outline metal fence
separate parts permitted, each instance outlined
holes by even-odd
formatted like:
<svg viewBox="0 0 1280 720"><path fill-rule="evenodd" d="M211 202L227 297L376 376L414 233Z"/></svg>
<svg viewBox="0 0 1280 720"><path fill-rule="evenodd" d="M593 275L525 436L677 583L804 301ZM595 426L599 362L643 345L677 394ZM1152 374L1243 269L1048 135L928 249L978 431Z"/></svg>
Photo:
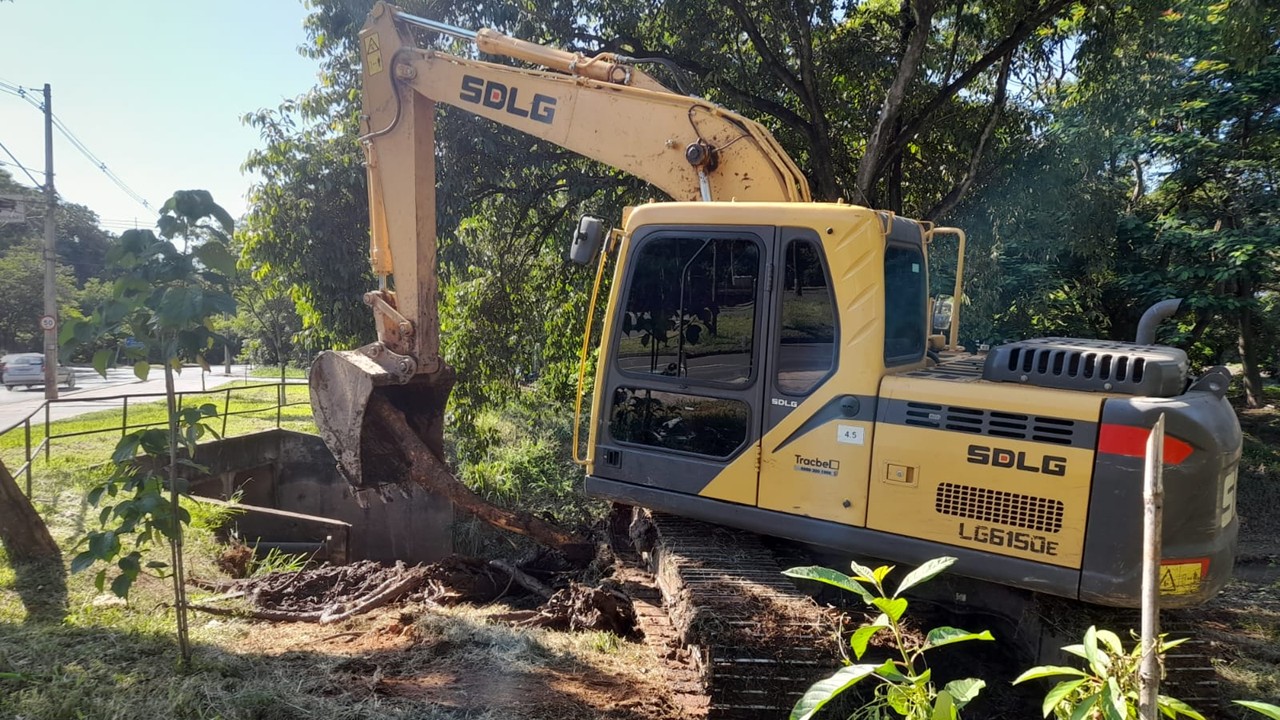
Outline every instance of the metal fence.
<svg viewBox="0 0 1280 720"><path fill-rule="evenodd" d="M129 424L130 402L137 409L139 401L150 402L167 397L163 392L103 396L60 398L56 400L46 400L22 419L0 431L0 441L11 432L23 432L24 463L11 473L14 478L25 474L26 494L31 495L33 461L43 451L47 463L51 459L52 441L94 434L117 433L122 437L130 431L154 426L167 425L167 420ZM270 412L274 410L276 428L280 427L283 408L296 405L308 404L309 400L289 401L286 390L290 386L308 387L305 379L282 379L275 381L236 386L230 385L209 390L180 391L175 393L179 412L189 404L189 398L201 396L222 396L222 406L219 416L222 436L226 437L227 421L230 416ZM93 429L56 433L57 422L75 417L53 419L55 406L94 404L94 411L113 409L116 402L121 410L120 422ZM262 389L275 388L274 403L232 412L229 408L233 394ZM43 424L43 437L33 448L32 441L32 427L38 428Z"/></svg>

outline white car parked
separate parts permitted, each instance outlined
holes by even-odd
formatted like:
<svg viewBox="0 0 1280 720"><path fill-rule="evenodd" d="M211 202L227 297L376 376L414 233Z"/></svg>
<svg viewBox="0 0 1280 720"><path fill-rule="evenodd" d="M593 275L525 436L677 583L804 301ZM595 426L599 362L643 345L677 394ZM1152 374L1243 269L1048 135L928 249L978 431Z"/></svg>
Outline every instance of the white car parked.
<svg viewBox="0 0 1280 720"><path fill-rule="evenodd" d="M28 388L45 385L44 370L44 355L37 353L23 353L4 357L3 383L9 391L20 385ZM75 387L75 374L73 369L59 364L57 371L57 381L59 385L64 385L69 389Z"/></svg>

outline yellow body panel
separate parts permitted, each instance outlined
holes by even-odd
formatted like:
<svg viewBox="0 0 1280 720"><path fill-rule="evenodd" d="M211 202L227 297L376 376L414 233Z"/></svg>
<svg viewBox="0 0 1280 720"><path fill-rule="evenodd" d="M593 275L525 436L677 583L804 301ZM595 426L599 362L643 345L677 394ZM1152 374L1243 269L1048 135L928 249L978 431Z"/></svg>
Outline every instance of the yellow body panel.
<svg viewBox="0 0 1280 720"><path fill-rule="evenodd" d="M877 427L867 526L873 529L1070 568L1080 568L1093 468L1094 450L909 425L882 424ZM882 396L889 399L1097 422L1103 396L1029 387L1015 389L981 381L957 382L890 376L882 384ZM975 462L998 455L1002 462Z"/></svg>
<svg viewBox="0 0 1280 720"><path fill-rule="evenodd" d="M704 497L753 506L757 504L757 481L760 474L759 454L759 442L745 450L736 458L707 485L699 495Z"/></svg>
<svg viewBox="0 0 1280 720"><path fill-rule="evenodd" d="M767 417L771 404L797 403L761 440L738 455L700 492L700 496L955 546L1071 568L1080 568L1093 468L1093 449L877 421L876 402L905 401L1096 423L1104 395L1046 389L903 375L924 365L884 366L886 217L865 208L837 204L729 203L663 203L640 206L629 215L614 274L612 308L628 274L627 260L634 231L643 226L751 226L811 228L818 236L829 266L839 325L839 354L835 370L805 397L782 394L763 365L757 382L764 384L761 413ZM596 443L611 389L603 386L605 373L598 373L590 444ZM855 420L831 408L851 397L863 408ZM615 335L616 312L606 313L602 337L607 341ZM972 454L986 452L986 462L976 463Z"/></svg>
<svg viewBox="0 0 1280 720"><path fill-rule="evenodd" d="M872 423L835 419L811 430L779 450L763 453L759 483L759 507L857 526L864 525L867 512L867 469L871 460ZM851 442L837 442L835 438L841 431ZM765 441L767 445L774 436L770 434ZM803 411L798 407L793 416Z"/></svg>

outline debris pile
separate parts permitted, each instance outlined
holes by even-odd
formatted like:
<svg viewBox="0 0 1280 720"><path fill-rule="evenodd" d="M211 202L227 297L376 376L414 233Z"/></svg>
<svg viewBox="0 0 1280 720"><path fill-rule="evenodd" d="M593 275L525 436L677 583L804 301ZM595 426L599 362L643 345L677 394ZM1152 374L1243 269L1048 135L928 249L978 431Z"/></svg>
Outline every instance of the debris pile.
<svg viewBox="0 0 1280 720"><path fill-rule="evenodd" d="M629 598L615 587L591 587L571 581L568 586L554 591L507 563L452 556L438 563L408 567L402 562L388 567L374 561L361 561L346 565L322 565L291 572L282 572L200 587L220 594L189 606L193 609L212 614L288 622L336 623L395 602L420 602L441 605L489 603L501 597L533 587L532 595L545 602L538 610L518 614L519 625L568 630L606 630L624 636L635 636L635 614ZM233 600L240 601L236 606L218 604Z"/></svg>

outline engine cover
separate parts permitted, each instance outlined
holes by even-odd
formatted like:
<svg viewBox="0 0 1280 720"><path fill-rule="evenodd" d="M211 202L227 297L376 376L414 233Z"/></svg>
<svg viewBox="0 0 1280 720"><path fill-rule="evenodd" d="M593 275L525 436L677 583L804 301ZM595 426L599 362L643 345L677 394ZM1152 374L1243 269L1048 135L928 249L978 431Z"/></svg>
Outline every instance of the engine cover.
<svg viewBox="0 0 1280 720"><path fill-rule="evenodd" d="M987 356L983 370L983 378L990 381L1019 383L1043 387L1085 391L1108 392L1151 397L1172 397L1181 394L1185 386L1188 369L1187 357L1184 351L1170 347L1078 338L1043 338L1020 341L993 348Z"/></svg>

